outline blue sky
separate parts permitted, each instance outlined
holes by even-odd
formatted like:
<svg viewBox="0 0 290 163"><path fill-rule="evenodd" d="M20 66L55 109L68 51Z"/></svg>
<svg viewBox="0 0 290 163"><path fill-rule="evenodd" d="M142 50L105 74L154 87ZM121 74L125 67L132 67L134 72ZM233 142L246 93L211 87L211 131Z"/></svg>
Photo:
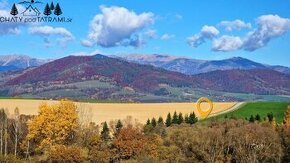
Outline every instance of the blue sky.
<svg viewBox="0 0 290 163"><path fill-rule="evenodd" d="M92 53L115 54L129 54L133 53L144 54L167 54L191 58L211 60L222 59L238 56L269 64L290 66L290 2L273 0L245 0L241 1L225 0L214 1L210 0L172 0L168 1L162 0L105 0L73 1L57 0L53 3L60 3L64 17L69 17L73 19L73 23L46 23L26 24L0 23L0 55L15 54L23 54L39 58L60 58L72 54L79 54L83 55ZM21 2L16 0L0 0L0 18L5 13L10 12L13 3ZM45 3L52 2L42 0L43 4L36 5L42 11Z"/></svg>

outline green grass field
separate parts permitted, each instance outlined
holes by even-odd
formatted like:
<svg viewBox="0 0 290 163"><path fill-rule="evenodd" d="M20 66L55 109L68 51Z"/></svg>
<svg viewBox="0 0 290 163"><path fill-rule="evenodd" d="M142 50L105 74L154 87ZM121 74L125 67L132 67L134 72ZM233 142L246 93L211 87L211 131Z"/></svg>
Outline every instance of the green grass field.
<svg viewBox="0 0 290 163"><path fill-rule="evenodd" d="M249 119L251 115L256 116L254 115L259 114L260 115L262 119L267 116L267 113L273 113L274 117L276 118L276 122L278 123L282 123L283 122L284 114L287 109L287 106L290 106L290 102L251 102L246 104L239 109L229 113L224 114L214 117L208 119L208 120L217 119L217 120L224 119L225 119L226 114L229 117L233 116L237 118L242 119L248 118Z"/></svg>

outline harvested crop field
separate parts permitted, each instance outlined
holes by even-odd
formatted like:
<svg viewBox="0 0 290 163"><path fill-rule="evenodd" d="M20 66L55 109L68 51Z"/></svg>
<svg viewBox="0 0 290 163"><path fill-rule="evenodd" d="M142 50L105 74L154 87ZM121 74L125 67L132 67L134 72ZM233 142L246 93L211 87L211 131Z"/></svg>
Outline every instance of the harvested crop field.
<svg viewBox="0 0 290 163"><path fill-rule="evenodd" d="M148 118L153 118L153 117L157 118L161 115L164 119L170 111L171 115L176 111L184 114L188 114L193 111L199 116L199 114L196 109L196 103L138 103L134 104L128 103L129 104L123 103L82 103L76 102L77 106L85 110L89 111L91 116L90 119L98 124L103 123L101 122L120 119L124 119L128 116L132 116L134 120L135 119L144 124ZM7 108L12 115L14 108L18 107L20 111L20 114L31 115L37 115L39 106L42 102L46 102L50 104L58 102L56 101L32 100L4 99L0 99L0 108ZM213 102L213 110L211 114L217 114L224 111L231 110L238 103L232 102ZM201 104L202 108L206 110L208 104Z"/></svg>

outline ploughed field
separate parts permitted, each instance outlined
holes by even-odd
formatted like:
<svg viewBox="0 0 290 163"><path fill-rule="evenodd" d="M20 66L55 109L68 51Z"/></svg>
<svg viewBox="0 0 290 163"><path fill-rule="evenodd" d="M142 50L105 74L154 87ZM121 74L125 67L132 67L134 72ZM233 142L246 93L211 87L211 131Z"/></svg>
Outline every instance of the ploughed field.
<svg viewBox="0 0 290 163"><path fill-rule="evenodd" d="M161 116L165 119L169 111L172 115L176 111L177 113L190 114L193 110L198 117L199 114L196 108L196 102L188 103L94 103L76 102L77 105L87 118L98 124L107 121L108 122L112 120L124 119L128 116L130 116L138 121L138 122L145 123L148 118L157 118ZM38 108L41 103L46 102L49 104L55 103L58 101L42 100L8 99L0 99L0 108L8 109L9 113L13 114L14 109L17 107L19 108L20 114L31 115L38 115ZM212 115L217 115L220 113L224 113L236 108L241 103L231 102L213 102L213 108ZM204 111L210 106L205 103L201 103L201 107Z"/></svg>

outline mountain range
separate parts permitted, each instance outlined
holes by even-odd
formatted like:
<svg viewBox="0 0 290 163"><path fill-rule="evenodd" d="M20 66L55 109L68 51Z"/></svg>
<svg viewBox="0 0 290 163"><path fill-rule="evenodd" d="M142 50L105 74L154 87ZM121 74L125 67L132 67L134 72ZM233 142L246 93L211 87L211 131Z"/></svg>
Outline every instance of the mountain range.
<svg viewBox="0 0 290 163"><path fill-rule="evenodd" d="M289 99L290 91L290 76L289 74L276 71L272 68L257 68L260 64L254 66L250 66L250 61L243 63L239 62L247 59L235 58L229 59L247 67L243 69L218 70L214 70L204 73L189 75L146 64L141 64L125 60L124 58L110 57L98 54L93 56L70 56L55 60L34 68L27 69L23 71L0 73L2 79L0 83L0 96L21 96L25 97L58 98L95 99L133 101L189 101L203 96L207 96L216 101L236 101L250 99L252 100L257 99L274 98ZM176 61L176 58L160 57L165 62ZM233 63L228 61L227 63Z"/></svg>
<svg viewBox="0 0 290 163"><path fill-rule="evenodd" d="M161 68L171 71L179 72L188 75L192 75L214 71L219 70L230 70L237 69L241 70L258 69L268 69L277 71L286 74L290 74L290 68L283 66L278 66L280 65L273 66L256 62L240 57L235 57L227 59L221 60L202 60L192 59L181 57L177 57L168 55L152 54L154 55L131 54L130 55L120 56L116 56L112 55L108 57L110 57L124 60L130 62L146 65L150 65ZM42 59L32 58L26 55L4 55L0 57L0 72L14 71L26 69L32 67L37 67L54 60L50 59Z"/></svg>
<svg viewBox="0 0 290 163"><path fill-rule="evenodd" d="M290 68L283 66L272 66L265 64L259 63L240 57L236 57L228 59L222 60L202 60L192 59L180 57L175 57L167 55L161 55L157 54L151 55L132 54L126 56L118 57L121 59L128 60L126 61L142 64L147 64L162 68L168 70L178 72L189 75L193 75L203 73L219 70L227 70L238 69L242 70L255 69L269 69L288 74L290 74Z"/></svg>
<svg viewBox="0 0 290 163"><path fill-rule="evenodd" d="M81 81L94 79L95 80L100 80L105 78L109 81L115 82L121 86L128 86L141 91L151 91L155 89L159 84L165 83L169 83L174 86L189 86L192 84L190 77L176 72L169 71L151 66L147 65L143 65L132 63L98 54L93 56L70 56L56 60L52 62L43 65L25 73L7 82L6 81L6 85L14 85L29 84L44 83L53 82L68 83L81 82Z"/></svg>
<svg viewBox="0 0 290 163"><path fill-rule="evenodd" d="M32 58L28 56L24 55L0 55L0 72L14 71L19 70L25 69L31 67L37 67L46 63L52 60L47 60Z"/></svg>

